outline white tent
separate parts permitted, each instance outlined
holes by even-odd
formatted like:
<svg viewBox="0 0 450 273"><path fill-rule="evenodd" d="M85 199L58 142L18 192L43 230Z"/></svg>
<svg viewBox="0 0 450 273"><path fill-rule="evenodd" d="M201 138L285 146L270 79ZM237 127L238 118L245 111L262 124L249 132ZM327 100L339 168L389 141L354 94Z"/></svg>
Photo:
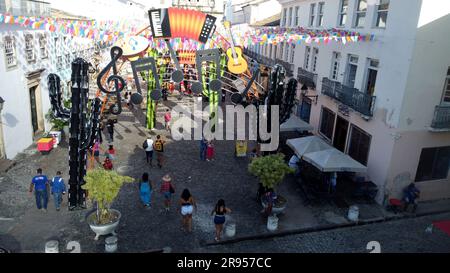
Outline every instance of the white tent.
<svg viewBox="0 0 450 273"><path fill-rule="evenodd" d="M290 118L280 125L280 132L295 131L311 131L313 130L313 126L312 126L298 117L294 115L291 115Z"/></svg>
<svg viewBox="0 0 450 273"><path fill-rule="evenodd" d="M316 136L309 136L305 137L297 138L293 139L289 139L287 140L287 144L295 153L300 159L304 154L314 152L320 151L328 149L332 149L333 147L328 144L320 138Z"/></svg>
<svg viewBox="0 0 450 273"><path fill-rule="evenodd" d="M303 154L303 160L307 161L316 167L323 172L367 172L367 167L358 162L349 156L334 148L329 149L310 153Z"/></svg>

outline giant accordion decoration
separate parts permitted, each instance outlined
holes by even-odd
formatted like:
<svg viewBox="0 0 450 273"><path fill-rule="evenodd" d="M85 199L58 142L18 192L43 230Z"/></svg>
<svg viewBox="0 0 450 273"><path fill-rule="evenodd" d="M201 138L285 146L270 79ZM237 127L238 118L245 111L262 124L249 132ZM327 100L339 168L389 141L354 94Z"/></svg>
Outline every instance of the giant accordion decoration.
<svg viewBox="0 0 450 273"><path fill-rule="evenodd" d="M169 7L171 8L155 9L149 10L149 14L150 24L154 39L155 38L187 38L199 41L200 42L205 43L215 30L215 25L216 17L194 10L177 8Z"/></svg>

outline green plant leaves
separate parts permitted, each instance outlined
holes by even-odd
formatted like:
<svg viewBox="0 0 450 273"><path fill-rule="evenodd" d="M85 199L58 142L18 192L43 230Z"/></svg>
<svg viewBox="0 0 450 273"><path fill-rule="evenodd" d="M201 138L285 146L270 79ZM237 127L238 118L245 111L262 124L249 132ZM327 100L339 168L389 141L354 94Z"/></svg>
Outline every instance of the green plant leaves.
<svg viewBox="0 0 450 273"><path fill-rule="evenodd" d="M279 154L275 154L257 158L253 159L248 168L249 172L259 178L264 187L271 188L275 188L284 178L285 174L294 172L284 161L284 155L280 153Z"/></svg>
<svg viewBox="0 0 450 273"><path fill-rule="evenodd" d="M109 209L111 204L117 196L123 184L133 182L134 180L132 177L119 175L116 171L112 170L105 170L100 168L96 168L98 169L89 170L84 178L87 184L82 185L82 188L89 191L88 196L93 200L97 201L100 219L97 220L101 223L107 221L109 214Z"/></svg>

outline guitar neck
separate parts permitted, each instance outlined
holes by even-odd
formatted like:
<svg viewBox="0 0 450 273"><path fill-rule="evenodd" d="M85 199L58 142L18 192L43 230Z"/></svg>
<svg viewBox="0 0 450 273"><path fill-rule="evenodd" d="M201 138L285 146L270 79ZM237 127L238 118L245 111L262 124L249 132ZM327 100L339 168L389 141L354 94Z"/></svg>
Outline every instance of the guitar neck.
<svg viewBox="0 0 450 273"><path fill-rule="evenodd" d="M231 28L227 27L229 28L227 28L230 39L230 44L232 45L230 45L232 52L233 58L236 59L237 59L237 55L235 50L235 46L233 38L231 31Z"/></svg>

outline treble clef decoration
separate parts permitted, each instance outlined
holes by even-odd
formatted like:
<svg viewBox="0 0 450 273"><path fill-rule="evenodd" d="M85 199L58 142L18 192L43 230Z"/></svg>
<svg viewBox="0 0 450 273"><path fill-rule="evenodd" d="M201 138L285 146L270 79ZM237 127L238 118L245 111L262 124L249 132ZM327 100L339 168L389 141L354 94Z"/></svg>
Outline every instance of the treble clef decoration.
<svg viewBox="0 0 450 273"><path fill-rule="evenodd" d="M115 46L111 48L111 62L107 64L105 68L100 72L97 78L97 84L100 90L108 96L116 94L117 99L115 104L111 106L110 110L112 114L118 115L122 112L121 101L121 92L125 86L125 82L123 78L117 75L117 71L116 62L121 58L123 51L120 47ZM109 88L111 82L114 82L114 90L109 90L104 87L102 83L102 78L109 72L112 67L113 75L109 76L106 82L106 86Z"/></svg>

